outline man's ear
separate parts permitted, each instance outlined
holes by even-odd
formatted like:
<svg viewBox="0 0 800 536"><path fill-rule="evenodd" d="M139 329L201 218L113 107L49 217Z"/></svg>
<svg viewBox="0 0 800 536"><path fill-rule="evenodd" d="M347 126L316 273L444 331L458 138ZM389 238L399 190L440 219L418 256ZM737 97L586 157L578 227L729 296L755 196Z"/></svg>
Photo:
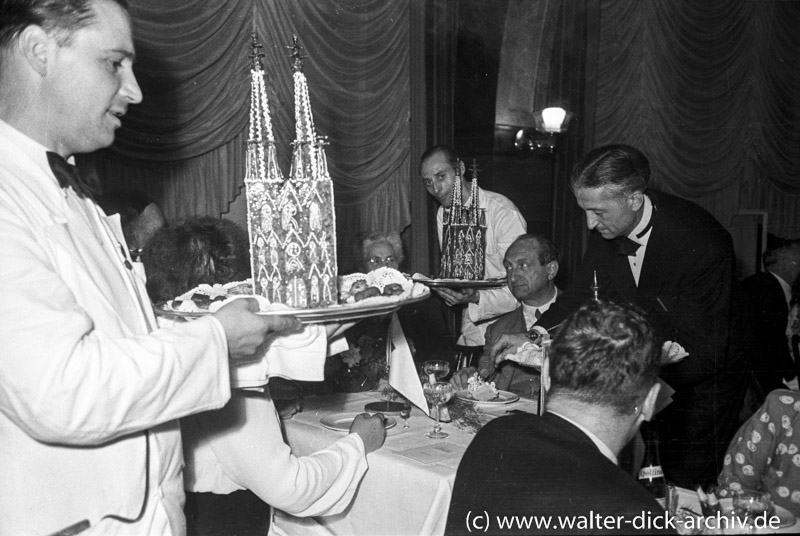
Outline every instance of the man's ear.
<svg viewBox="0 0 800 536"><path fill-rule="evenodd" d="M17 44L22 55L30 66L42 77L46 76L50 50L56 45L55 43L39 25L29 25L20 33Z"/></svg>
<svg viewBox="0 0 800 536"><path fill-rule="evenodd" d="M630 193L627 199L627 203L631 210L635 212L639 211L643 207L644 203L644 193L638 191L631 194Z"/></svg>
<svg viewBox="0 0 800 536"><path fill-rule="evenodd" d="M458 166L457 173L460 177L464 177L465 175L465 165L463 161L459 159L458 162Z"/></svg>
<svg viewBox="0 0 800 536"><path fill-rule="evenodd" d="M641 413L643 420L650 421L655 413L656 403L661 387L660 382L656 382L650 389L643 402Z"/></svg>
<svg viewBox="0 0 800 536"><path fill-rule="evenodd" d="M556 276L558 272L559 266L558 261L553 261L549 262L546 266L548 276L548 280L553 280Z"/></svg>

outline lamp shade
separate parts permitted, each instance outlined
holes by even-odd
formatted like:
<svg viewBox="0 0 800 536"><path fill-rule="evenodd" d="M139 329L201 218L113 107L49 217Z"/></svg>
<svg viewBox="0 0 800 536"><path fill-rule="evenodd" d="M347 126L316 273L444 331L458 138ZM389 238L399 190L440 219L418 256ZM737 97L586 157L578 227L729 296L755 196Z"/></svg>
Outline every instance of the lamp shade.
<svg viewBox="0 0 800 536"><path fill-rule="evenodd" d="M542 110L542 114L543 128L545 132L560 132L567 114L565 109L558 107L549 107Z"/></svg>

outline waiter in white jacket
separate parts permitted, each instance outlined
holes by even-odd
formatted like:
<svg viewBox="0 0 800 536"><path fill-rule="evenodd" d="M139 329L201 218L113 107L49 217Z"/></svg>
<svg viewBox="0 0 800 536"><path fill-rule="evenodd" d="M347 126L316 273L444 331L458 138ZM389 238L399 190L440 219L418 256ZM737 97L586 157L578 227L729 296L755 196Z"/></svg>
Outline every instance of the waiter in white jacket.
<svg viewBox="0 0 800 536"><path fill-rule="evenodd" d="M0 481L0 534L180 534L184 533L181 442L177 418L224 405L230 397L229 360L263 351L270 338L300 328L296 319L253 315L255 301L241 300L208 317L170 329L158 329L141 280L134 274L117 218L107 218L91 199L91 191L69 163L74 155L109 146L129 105L138 103L142 97L132 70L134 51L130 17L124 0L47 1L0 0L0 297Z"/></svg>
<svg viewBox="0 0 800 536"><path fill-rule="evenodd" d="M438 287L434 288L449 307L464 306L461 329L457 344L479 357L485 341L484 335L489 323L498 317L518 307L518 302L506 285L496 289L453 289ZM479 187L478 192L479 207L486 212L485 278L489 279L506 278L506 272L503 263L505 252L515 239L527 231L526 221L514 203L501 194L485 190ZM426 190L440 205L437 212L437 228L440 247L442 242L444 210L450 206L456 181L461 181L461 192L470 192L470 185L465 175L465 165L451 146L437 145L427 149L420 158L420 174ZM467 206L473 201L469 198L463 201Z"/></svg>

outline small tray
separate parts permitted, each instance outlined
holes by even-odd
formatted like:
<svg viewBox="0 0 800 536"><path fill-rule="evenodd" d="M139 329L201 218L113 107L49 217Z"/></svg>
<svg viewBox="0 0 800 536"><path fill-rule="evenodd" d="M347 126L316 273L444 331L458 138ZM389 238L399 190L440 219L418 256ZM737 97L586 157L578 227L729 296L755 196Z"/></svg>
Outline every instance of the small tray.
<svg viewBox="0 0 800 536"><path fill-rule="evenodd" d="M412 278L412 281L421 283L432 288L438 287L459 289L462 288L499 288L505 286L507 282L506 278L501 278L481 280L442 279Z"/></svg>

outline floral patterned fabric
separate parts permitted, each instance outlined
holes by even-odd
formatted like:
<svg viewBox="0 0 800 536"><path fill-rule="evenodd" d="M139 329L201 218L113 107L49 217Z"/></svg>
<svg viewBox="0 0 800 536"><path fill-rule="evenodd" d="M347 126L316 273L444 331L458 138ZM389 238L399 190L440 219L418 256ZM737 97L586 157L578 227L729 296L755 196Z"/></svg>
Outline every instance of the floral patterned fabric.
<svg viewBox="0 0 800 536"><path fill-rule="evenodd" d="M800 517L800 393L789 390L775 390L768 395L766 401L740 429L731 443L724 458L724 467L718 479L719 483L733 490L746 489L761 489L770 493L774 503L783 506Z"/></svg>

